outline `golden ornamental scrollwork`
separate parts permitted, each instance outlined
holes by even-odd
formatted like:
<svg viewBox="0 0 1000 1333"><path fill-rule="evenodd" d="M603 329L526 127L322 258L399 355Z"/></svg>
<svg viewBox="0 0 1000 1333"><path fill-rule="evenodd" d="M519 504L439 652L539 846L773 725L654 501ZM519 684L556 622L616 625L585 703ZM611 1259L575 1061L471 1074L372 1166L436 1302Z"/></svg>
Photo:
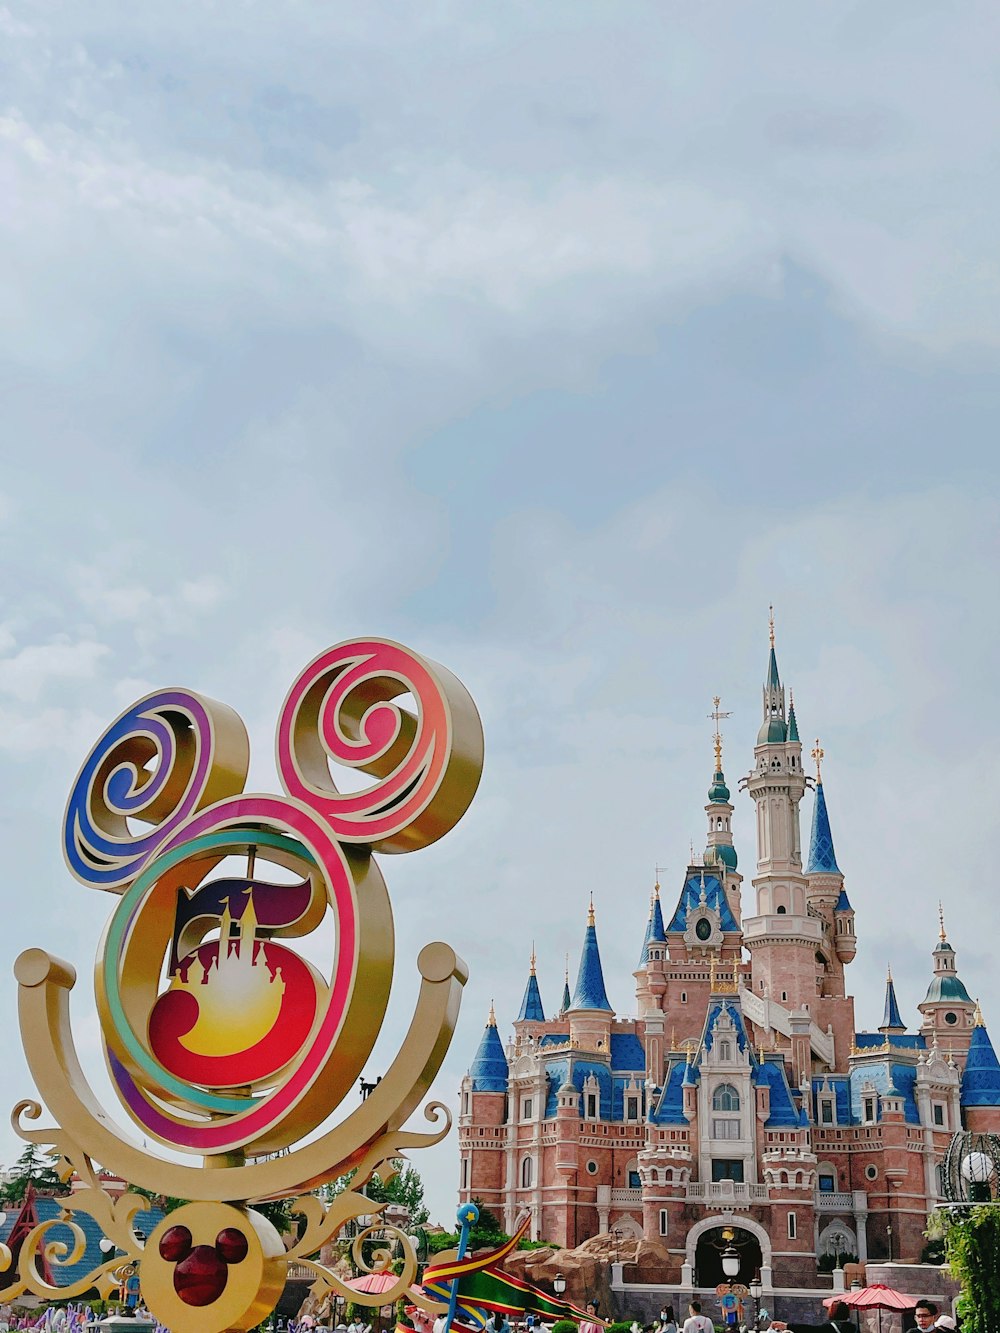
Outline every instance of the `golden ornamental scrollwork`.
<svg viewBox="0 0 1000 1333"><path fill-rule="evenodd" d="M348 1223L378 1209L353 1189L326 1204L312 1191L354 1169L356 1184L409 1151L441 1141L451 1117L439 1102L425 1107L426 1129L406 1128L439 1070L454 1031L467 968L447 943L428 943L416 958L421 985L409 1029L393 1062L362 1103L345 1113L342 1103L365 1067L385 1017L394 963L393 919L386 885L372 852L407 854L447 834L469 807L482 772L483 740L477 709L465 688L448 670L389 640L360 638L321 653L296 679L280 712L274 752L283 795L245 793L250 742L236 712L186 689L159 690L134 703L107 729L82 765L67 802L63 842L67 867L82 884L118 895L98 952L95 988L108 1069L117 1097L139 1134L127 1132L112 1120L89 1085L73 1044L69 1010L76 969L37 947L15 961L22 1040L35 1085L54 1124L39 1128L40 1104L23 1100L12 1115L17 1133L51 1153L63 1178L78 1177L61 1217L39 1224L14 1253L0 1246L0 1301L24 1293L69 1296L116 1287L123 1265L137 1264L143 1300L174 1333L220 1333L250 1329L274 1308L291 1261L313 1272L316 1291L332 1290L362 1304L383 1304L412 1285L417 1263L402 1233L403 1270L389 1296L355 1293L313 1256ZM45 1270L80 1263L86 1247L76 1212L92 1215L119 1252L70 1285L51 1287ZM148 1201L130 1191L113 1200L102 1187L94 1163L155 1194L190 1200L147 1232L135 1223ZM304 1225L290 1250L254 1203L289 1198ZM336 943L322 968L295 946L332 922ZM374 779L360 790L338 790L332 766L346 766ZM179 1162L144 1145L150 1140L192 1160ZM72 1244L50 1239L53 1227L69 1225Z"/></svg>

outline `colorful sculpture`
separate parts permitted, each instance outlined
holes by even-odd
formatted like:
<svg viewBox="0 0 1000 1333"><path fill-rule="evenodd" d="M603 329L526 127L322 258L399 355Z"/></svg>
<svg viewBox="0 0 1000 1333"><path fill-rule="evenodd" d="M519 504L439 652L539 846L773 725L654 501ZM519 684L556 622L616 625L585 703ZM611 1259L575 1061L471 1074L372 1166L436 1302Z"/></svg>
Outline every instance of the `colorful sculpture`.
<svg viewBox="0 0 1000 1333"><path fill-rule="evenodd" d="M450 672L393 642L369 639L339 644L318 656L296 679L280 713L276 741L277 771L286 795L244 794L250 749L244 725L231 708L188 691L160 690L133 704L109 727L86 760L70 793L63 834L66 862L80 883L121 895L105 931L96 966L96 992L108 1066L117 1095L141 1134L129 1137L112 1122L89 1088L73 1047L68 1011L75 969L38 948L25 951L15 963L22 1041L37 1088L56 1126L31 1128L42 1112L37 1102L19 1102L12 1118L21 1137L49 1148L66 1178L74 1171L84 1186L66 1200L65 1213L77 1242L72 1254L45 1240L53 1222L38 1225L23 1245L0 1301L30 1290L43 1297L111 1290L124 1263L138 1263L143 1300L173 1333L213 1333L250 1329L270 1312L282 1290L289 1261L311 1268L318 1284L359 1303L385 1304L408 1291L417 1270L407 1237L395 1232L406 1259L395 1289L366 1299L310 1258L350 1219L376 1210L355 1188L326 1205L311 1191L355 1168L357 1186L406 1150L439 1142L451 1125L447 1108L434 1102L425 1111L431 1131L404 1131L441 1065L454 1030L467 969L448 944L427 944L418 957L421 989L410 1029L394 1062L364 1101L307 1144L300 1141L329 1119L363 1072L384 1019L395 957L389 894L371 852L404 853L422 848L447 833L468 809L482 772L481 723L469 693ZM84 1235L71 1219L78 1210L92 1215L121 1252L70 1286L51 1287L35 1258L72 1265L83 1255ZM147 1200L131 1192L114 1200L100 1188L94 1161L141 1188L189 1200L141 1240L134 1225ZM252 1203L290 1197L305 1226L290 1250ZM322 970L294 947L332 920L337 944ZM339 792L331 778L330 761L375 777L362 791ZM200 1161L181 1164L143 1146L149 1138ZM0 1246L0 1270L14 1265Z"/></svg>

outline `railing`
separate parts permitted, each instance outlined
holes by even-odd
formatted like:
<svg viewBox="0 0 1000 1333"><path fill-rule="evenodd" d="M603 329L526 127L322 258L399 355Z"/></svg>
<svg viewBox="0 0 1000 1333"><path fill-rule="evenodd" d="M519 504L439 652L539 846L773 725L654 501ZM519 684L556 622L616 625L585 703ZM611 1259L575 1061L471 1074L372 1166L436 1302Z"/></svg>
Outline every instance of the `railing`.
<svg viewBox="0 0 1000 1333"><path fill-rule="evenodd" d="M852 1212L854 1207L854 1197L852 1192L831 1192L816 1192L815 1197L815 1208L817 1212L841 1212L845 1211Z"/></svg>
<svg viewBox="0 0 1000 1333"><path fill-rule="evenodd" d="M688 1200L722 1200L767 1201L769 1196L767 1186L761 1184L738 1182L726 1180L717 1182L692 1182L688 1184L686 1196Z"/></svg>
<svg viewBox="0 0 1000 1333"><path fill-rule="evenodd" d="M612 1188L611 1193L611 1202L612 1206L635 1207L642 1207L642 1190L631 1188Z"/></svg>

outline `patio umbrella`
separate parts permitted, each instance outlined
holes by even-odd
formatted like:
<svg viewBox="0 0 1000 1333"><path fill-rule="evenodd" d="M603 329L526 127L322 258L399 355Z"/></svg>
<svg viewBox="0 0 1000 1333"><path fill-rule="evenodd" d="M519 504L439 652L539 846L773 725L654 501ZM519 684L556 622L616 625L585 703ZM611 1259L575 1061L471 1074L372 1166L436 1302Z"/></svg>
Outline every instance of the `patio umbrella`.
<svg viewBox="0 0 1000 1333"><path fill-rule="evenodd" d="M379 1294L386 1291L396 1284L398 1280L398 1276L388 1272L373 1272L348 1280L346 1285L357 1291L367 1294Z"/></svg>
<svg viewBox="0 0 1000 1333"><path fill-rule="evenodd" d="M881 1312L885 1310L904 1311L914 1307L918 1298L904 1294L882 1283L874 1283L858 1291L839 1293L834 1297L853 1309L877 1309L879 1313L879 1328L881 1331Z"/></svg>

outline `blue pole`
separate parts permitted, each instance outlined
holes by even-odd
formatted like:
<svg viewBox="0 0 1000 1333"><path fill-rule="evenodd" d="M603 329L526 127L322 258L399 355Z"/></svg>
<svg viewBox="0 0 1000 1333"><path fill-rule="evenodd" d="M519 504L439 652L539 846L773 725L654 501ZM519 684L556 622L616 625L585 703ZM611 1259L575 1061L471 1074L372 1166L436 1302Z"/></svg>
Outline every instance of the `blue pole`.
<svg viewBox="0 0 1000 1333"><path fill-rule="evenodd" d="M472 1202L462 1205L456 1216L460 1226L460 1234L457 1258L461 1260L465 1257L471 1228L479 1218L479 1208ZM459 1289L459 1276L453 1278L445 1327L442 1333L450 1333L456 1312Z"/></svg>

